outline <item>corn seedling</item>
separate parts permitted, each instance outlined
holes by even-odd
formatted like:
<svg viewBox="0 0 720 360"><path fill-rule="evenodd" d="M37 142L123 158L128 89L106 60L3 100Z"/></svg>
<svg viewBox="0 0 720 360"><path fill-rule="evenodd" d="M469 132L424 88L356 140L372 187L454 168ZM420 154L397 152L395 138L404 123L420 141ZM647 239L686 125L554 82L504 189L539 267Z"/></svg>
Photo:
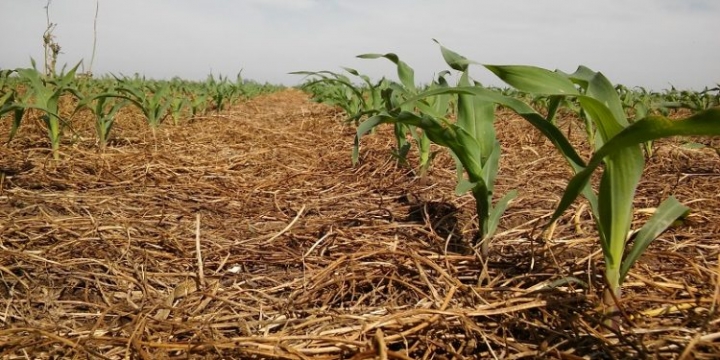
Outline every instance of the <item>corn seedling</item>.
<svg viewBox="0 0 720 360"><path fill-rule="evenodd" d="M358 162L359 139L371 129L383 123L402 124L422 129L424 134L433 142L441 146L449 148L458 163L458 185L455 191L460 194L470 191L475 199L479 230L475 241L480 243L482 256L487 256L489 241L496 230L501 216L510 202L516 195L515 190L511 191L492 205L493 188L496 177L500 151L493 126L494 118L494 104L498 104L516 111L544 134L569 160L578 169L584 162L560 131L553 124L522 101L503 95L499 91L483 88L469 78L468 72L469 60L441 46L445 61L454 69L462 72L459 87L449 87L440 80L435 87L402 101L395 99L388 92L397 89L391 86L384 95L387 106L381 113L368 119L358 127L353 154L353 161ZM447 104L453 103L449 99L451 94L458 94L457 111L458 121L454 123L445 118ZM426 100L438 96L447 96L441 100L430 101ZM464 171L468 175L466 180L463 175ZM416 108L421 114L413 113Z"/></svg>
<svg viewBox="0 0 720 360"><path fill-rule="evenodd" d="M497 228L500 217L509 203L517 195L514 190L502 197L493 207L492 196L500 153L500 146L493 127L495 103L482 98L474 97L472 93L456 91L446 85L442 73L435 87L421 94L417 94L412 78L412 70L401 62L392 54L386 55L363 55L367 58L386 57L398 64L398 74L406 89L388 88L400 92L402 96L398 99L394 99L386 92L385 97L389 103L385 110L364 122L358 127L352 161L357 162L359 139L371 129L383 123L399 124L414 129L421 129L424 136L434 143L450 149L458 165L458 186L456 190L460 194L470 191L475 199L479 230L475 240L480 244L483 257L487 257L489 240ZM461 72L460 86L496 93L479 87L470 79L468 71L469 62L463 57L443 47L442 54L448 64L454 69ZM457 107L457 121L453 123L446 118L450 94L458 94ZM425 99L441 96L429 101ZM463 171L468 174L466 180Z"/></svg>
<svg viewBox="0 0 720 360"><path fill-rule="evenodd" d="M169 109L172 120L174 125L179 125L180 120L182 117L183 111L187 105L187 99L179 93L172 93L166 101L169 102Z"/></svg>
<svg viewBox="0 0 720 360"><path fill-rule="evenodd" d="M121 94L105 93L97 96L92 96L82 100L78 106L88 108L93 114L95 118L95 128L99 146L103 149L106 147L110 134L115 122L115 116L120 109L129 103Z"/></svg>
<svg viewBox="0 0 720 360"><path fill-rule="evenodd" d="M61 96L66 93L70 93L78 98L82 97L73 85L75 74L80 64L80 62L67 73L63 73L51 79L45 79L35 68L20 69L16 70L20 78L26 82L29 88L27 93L23 100L17 104L24 109L36 109L43 112L41 118L47 127L48 137L51 143L52 153L55 160L59 159L59 146L63 129L67 121L60 116L59 111L59 101Z"/></svg>
<svg viewBox="0 0 720 360"><path fill-rule="evenodd" d="M237 92L237 88L227 81L227 77L219 76L219 80L216 80L211 73L208 78L205 84L208 90L209 95L213 99L216 112L218 113L223 110L227 102L232 102Z"/></svg>
<svg viewBox="0 0 720 360"><path fill-rule="evenodd" d="M194 118L200 116L205 115L207 111L208 104L211 100L210 95L208 95L205 89L199 88L195 88L197 89L190 90L189 94L191 115Z"/></svg>
<svg viewBox="0 0 720 360"><path fill-rule="evenodd" d="M24 112L24 108L16 103L16 93L14 89L6 88L7 83L10 76L16 70L2 70L0 73L0 120L7 113L13 113L10 133L8 138L8 142L11 141L16 134L21 123Z"/></svg>
<svg viewBox="0 0 720 360"><path fill-rule="evenodd" d="M413 112L417 104L403 101L412 97L418 93L418 88L415 83L414 70L394 53L386 54L367 54L359 55L358 58L367 59L375 59L384 58L392 62L396 65L397 74L400 84L391 84L385 89L381 91L381 97L385 102L384 109L393 109L397 104L400 111ZM408 140L408 134L412 137L418 148L419 158L418 177L424 177L431 163L434 156L430 149L431 141L422 129L408 122L397 121L392 123L394 127L394 132L397 148L393 153L401 164L408 164L407 157L412 144ZM428 105L424 109L435 114L434 108L439 109L448 106L440 101L450 101L446 98L437 98L434 107ZM377 106L375 111L383 108ZM445 112L440 116L446 116Z"/></svg>
<svg viewBox="0 0 720 360"><path fill-rule="evenodd" d="M630 124L627 119L619 97L612 85L603 75L581 66L574 74L567 75L529 66L485 66L508 84L524 91L557 96L575 96L586 115L596 125L599 135L595 142L596 152L586 166L573 166L577 173L570 182L551 220L556 220L582 192L589 202L598 231L605 262L605 277L607 284L603 298L608 313L613 313L618 309L617 302L621 297L621 285L631 267L653 240L663 232L677 219L685 215L689 210L672 196L661 203L651 218L637 232L626 257L625 250L628 243L633 214L634 195L644 168L644 159L639 145L648 141L678 135L720 135L720 109L716 108L702 112L685 119L673 121L661 116L649 116ZM601 163L605 165L596 195L590 188L589 181L592 174ZM611 318L610 324L617 327L616 318Z"/></svg>
<svg viewBox="0 0 720 360"><path fill-rule="evenodd" d="M126 96L120 96L129 101L139 109L144 115L154 134L167 115L167 110L170 104L166 100L166 95L169 91L169 85L158 83L152 84L142 81L135 80L127 79L118 79L119 85L116 91Z"/></svg>
<svg viewBox="0 0 720 360"><path fill-rule="evenodd" d="M375 111L374 104L368 102L365 98L363 88L357 86L345 75L329 71L297 71L289 74L317 77L303 85L303 89L313 92L315 101L342 108L343 112L349 117L348 122L356 122L364 115ZM355 70L348 68L344 69L354 75L361 76ZM368 99L372 102L372 96Z"/></svg>
<svg viewBox="0 0 720 360"><path fill-rule="evenodd" d="M357 125L362 118L369 115L375 114L377 110L383 107L382 95L382 91L388 87L389 85L388 81L384 78L375 83L366 75L361 74L355 69L344 67L343 69L349 73L359 78L364 82L366 91L363 94L361 98L361 109L355 114L348 114L353 115L347 122L353 122Z"/></svg>
<svg viewBox="0 0 720 360"><path fill-rule="evenodd" d="M500 217L504 212L509 202L517 195L516 191L512 190L499 200L496 206L491 205L495 180L497 175L500 156L500 144L496 136L494 125L495 103L469 94L458 94L457 115L456 125L477 142L476 153L470 154L478 163L478 168L471 172L468 167L468 160L462 161L456 151L452 151L459 163L458 170L459 193L466 189L471 190L476 201L476 205L479 221L479 231L477 237L481 246L481 254L487 258L490 238L494 233ZM462 73L458 85L462 87L481 86L469 78L469 66L471 62L464 57L446 48L441 46L442 55L450 67ZM468 181L463 180L461 172L463 168L468 174Z"/></svg>

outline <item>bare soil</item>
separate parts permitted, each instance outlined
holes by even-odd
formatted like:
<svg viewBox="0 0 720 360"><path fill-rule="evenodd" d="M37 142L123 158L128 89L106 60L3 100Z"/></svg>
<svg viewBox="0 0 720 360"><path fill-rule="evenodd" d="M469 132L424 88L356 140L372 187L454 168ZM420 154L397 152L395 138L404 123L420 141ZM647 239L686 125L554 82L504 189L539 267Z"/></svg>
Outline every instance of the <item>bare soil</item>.
<svg viewBox="0 0 720 360"><path fill-rule="evenodd" d="M620 331L605 327L601 300L603 259L588 207L578 200L550 232L541 233L572 172L550 145L522 120L501 109L498 113L498 130L504 151L496 192L498 196L517 188L520 196L512 202L491 245L489 259L483 262L468 242L475 233L473 198L454 195L455 176L453 159L440 148L428 177L420 179L389 156L394 142L389 128L362 139L361 163L353 167L350 160L354 131L336 110L309 101L308 96L293 89L249 100L224 111L175 126L167 122L153 135L138 113L123 109L109 146L101 151L95 144L91 118L84 114L73 120L74 135L67 133L60 161L52 160L42 124L31 116L14 141L0 150L0 359L185 359L189 358L258 359L507 359L720 358L720 158L712 148L693 149L683 145L687 139L657 142L635 202L638 227L661 201L672 194L694 211L653 243L631 271L623 288ZM560 120L578 145L584 130L570 117ZM8 121L1 122L0 134L8 134Z"/></svg>

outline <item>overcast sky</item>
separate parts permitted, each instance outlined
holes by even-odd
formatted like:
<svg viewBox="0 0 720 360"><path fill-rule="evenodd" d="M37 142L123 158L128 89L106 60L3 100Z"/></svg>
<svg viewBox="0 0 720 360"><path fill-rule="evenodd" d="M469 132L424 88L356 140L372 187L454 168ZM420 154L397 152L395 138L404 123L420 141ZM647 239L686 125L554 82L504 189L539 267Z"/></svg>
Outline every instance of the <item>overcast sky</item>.
<svg viewBox="0 0 720 360"><path fill-rule="evenodd" d="M202 80L210 73L234 76L241 68L246 79L295 85L303 79L286 73L299 70L341 70L340 66L352 67L375 78L385 75L394 78L395 70L389 60L356 60L355 55L370 52L395 52L415 69L418 81L427 82L436 73L447 68L433 39L475 61L491 64L529 64L572 72L580 63L604 73L614 82L660 90L671 87L700 89L720 83L720 0L491 0L384 0L100 0L94 73L142 74L154 78L179 77ZM42 64L42 35L45 29L45 0L0 0L0 68L29 67L31 56ZM50 6L50 21L56 24L56 41L63 47L59 63L73 64L84 58L88 67L92 49L95 0L53 0ZM487 84L499 85L488 72L477 66L473 71L475 78Z"/></svg>

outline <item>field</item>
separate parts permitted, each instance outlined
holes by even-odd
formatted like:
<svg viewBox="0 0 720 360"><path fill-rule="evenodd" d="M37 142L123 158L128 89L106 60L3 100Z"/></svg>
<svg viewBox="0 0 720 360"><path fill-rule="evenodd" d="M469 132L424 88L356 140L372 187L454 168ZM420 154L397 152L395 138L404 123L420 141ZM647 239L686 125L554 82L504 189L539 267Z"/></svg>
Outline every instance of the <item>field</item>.
<svg viewBox="0 0 720 360"><path fill-rule="evenodd" d="M577 200L550 231L543 232L573 172L550 142L514 112L501 108L496 112L497 134L502 150L495 192L519 189L502 218L484 259L468 243L477 230L475 206L472 195L455 196L455 163L446 150L432 145L438 152L425 177L415 176L414 167L401 166L388 151L396 142L390 125L363 137L357 166L350 159L356 128L342 123L345 115L333 107L312 102L309 95L293 88L259 96L177 126L167 123L153 130L136 108L119 111L112 137L105 148L97 148L90 114L74 117L76 136L61 143L59 160L54 160L43 122L30 112L14 140L0 149L0 277L0 358L160 359L165 358L383 359L658 358L716 359L720 351L720 199L717 139L692 138L709 146L695 149L686 138L656 141L636 195L633 223L643 223L655 207L671 194L693 211L654 241L630 271L622 286L618 328L605 325L607 318L602 306L603 257L586 200ZM557 124L586 157L590 154L579 119L564 113ZM10 133L10 121L0 122L0 134ZM409 164L417 164L416 152L409 153Z"/></svg>
<svg viewBox="0 0 720 360"><path fill-rule="evenodd" d="M349 358L353 359L542 358L652 358L713 359L719 352L720 267L717 178L720 174L720 86L699 91L666 90L662 93L614 85L603 74L581 66L572 74L530 66L482 65L511 87L488 88L469 77L471 61L440 45L441 54L452 71L440 71L430 84L417 85L412 68L393 53L358 55L365 59L387 59L395 65L399 81L373 80L355 70L295 72L307 78L299 90L212 75L204 82L82 75L77 66L67 71L20 69L0 71L0 133L9 134L0 157L0 269L3 303L0 358Z"/></svg>

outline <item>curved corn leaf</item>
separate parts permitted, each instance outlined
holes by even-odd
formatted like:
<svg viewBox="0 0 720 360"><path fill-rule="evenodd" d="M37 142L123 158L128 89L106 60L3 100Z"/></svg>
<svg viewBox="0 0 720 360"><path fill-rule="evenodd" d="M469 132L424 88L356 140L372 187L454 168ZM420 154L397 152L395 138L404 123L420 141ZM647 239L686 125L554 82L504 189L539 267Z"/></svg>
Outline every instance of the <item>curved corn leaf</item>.
<svg viewBox="0 0 720 360"><path fill-rule="evenodd" d="M511 201L516 198L518 193L517 190L512 190L507 193L498 201L490 212L490 215L488 221L488 228L486 238L492 237L496 231L501 217L505 212L510 202Z"/></svg>
<svg viewBox="0 0 720 360"><path fill-rule="evenodd" d="M358 126L353 153L353 161L357 162L359 139L377 125L385 123L402 124L422 129L429 139L436 144L449 148L467 172L469 182L473 184L472 190L479 218L483 220L480 225L480 234L485 235L488 229L487 222L490 210L490 193L486 181L483 177L483 167L480 161L480 147L478 142L472 135L462 128L454 124L442 122L443 121L427 116L419 116L413 113L403 111L396 115L381 114L373 116Z"/></svg>
<svg viewBox="0 0 720 360"><path fill-rule="evenodd" d="M453 69L459 71L463 72L467 72L470 64L478 64L457 53L453 51L448 49L440 44L441 43L434 39L432 40L440 46L442 55L447 64Z"/></svg>
<svg viewBox="0 0 720 360"><path fill-rule="evenodd" d="M392 53L388 53L386 54L362 54L357 56L358 58L365 59L372 59L385 58L391 61L396 64L398 77L403 86L410 91L415 92L417 88L416 88L414 76L414 70L406 63L400 60L396 54Z"/></svg>
<svg viewBox="0 0 720 360"><path fill-rule="evenodd" d="M5 114L11 112L13 113L13 118L12 122L9 136L7 142L9 143L15 136L21 124L22 118L24 114L24 108L15 102L14 96L14 92L11 91L3 95L0 99L0 119Z"/></svg>
<svg viewBox="0 0 720 360"><path fill-rule="evenodd" d="M687 118L679 120L672 120L662 116L649 116L630 125L611 139L596 152L583 170L579 172L571 179L559 204L552 217L551 222L557 219L574 201L589 181L592 174L602 162L606 156L616 153L625 148L638 145L644 142L674 136L720 136L720 108L712 108L695 114Z"/></svg>
<svg viewBox="0 0 720 360"><path fill-rule="evenodd" d="M509 66L497 65L482 65L487 69L494 73L502 80L511 86L521 91L536 94L565 95L580 95L572 81L562 74L534 66L514 65Z"/></svg>
<svg viewBox="0 0 720 360"><path fill-rule="evenodd" d="M367 119L358 125L354 141L352 155L352 161L353 165L357 164L359 160L359 142L360 138L369 132L378 125L391 122L390 117L386 115L382 115L378 114Z"/></svg>
<svg viewBox="0 0 720 360"><path fill-rule="evenodd" d="M501 94L495 91L475 86L469 87L442 88L430 90L420 93L408 99L402 104L415 102L421 99L442 94L471 94L483 100L490 101L511 109L516 112L548 138L568 161L571 166L577 171L585 167L585 162L580 156L564 135L556 126L549 122L541 115L524 102Z"/></svg>
<svg viewBox="0 0 720 360"><path fill-rule="evenodd" d="M596 72L583 65L579 65L574 73L570 74L565 73L559 70L554 71L565 76L572 80L575 84L579 85L584 88L586 88L591 80L595 76Z"/></svg>
<svg viewBox="0 0 720 360"><path fill-rule="evenodd" d="M550 96L548 105L547 109L548 115L546 116L546 120L550 122L554 123L554 119L558 109L559 109L561 104L563 103L564 97L562 96Z"/></svg>
<svg viewBox="0 0 720 360"><path fill-rule="evenodd" d="M491 101L469 94L458 94L457 124L473 136L480 144L480 153L481 163L485 163L493 150L494 144L497 138L494 126L495 108L495 103ZM470 87L471 85L467 71L461 77L459 85L462 87Z"/></svg>
<svg viewBox="0 0 720 360"><path fill-rule="evenodd" d="M633 203L636 189L642 175L644 164L642 152L638 146L631 146L619 150L615 153L605 158L605 168L602 176L598 193L597 214L596 220L599 228L600 237L604 252L607 268L619 268L625 247L625 240L630 229L633 216Z"/></svg>
<svg viewBox="0 0 720 360"><path fill-rule="evenodd" d="M620 270L620 281L623 281L632 266L647 248L651 242L672 225L674 221L687 215L690 209L682 204L675 198L671 196L661 203L652 216L637 233L632 247L623 261Z"/></svg>

